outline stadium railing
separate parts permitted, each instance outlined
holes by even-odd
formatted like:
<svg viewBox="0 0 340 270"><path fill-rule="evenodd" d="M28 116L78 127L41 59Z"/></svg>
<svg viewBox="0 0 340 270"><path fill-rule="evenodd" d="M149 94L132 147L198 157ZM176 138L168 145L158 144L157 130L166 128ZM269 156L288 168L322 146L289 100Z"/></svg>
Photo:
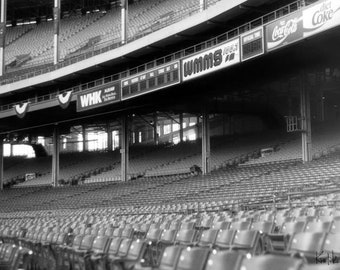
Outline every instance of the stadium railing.
<svg viewBox="0 0 340 270"><path fill-rule="evenodd" d="M294 2L269 13L259 18L244 24L234 29L228 31L216 37L179 51L158 59L122 73L131 74L151 68L180 58L198 52L235 37L250 30L270 22L300 9L306 5L312 4L318 0L312 0L307 3L303 0L299 0ZM12 78L8 78L1 81L0 85L8 84L40 75L45 74L64 67L106 52L122 46L120 43L114 43L99 49L95 49L70 59L64 61L52 66ZM136 36L128 40L129 43L143 36L136 35ZM149 32L144 34L146 35L150 33ZM176 15L174 19L178 18ZM215 4L216 0L213 1ZM158 29L154 31L160 30Z"/></svg>

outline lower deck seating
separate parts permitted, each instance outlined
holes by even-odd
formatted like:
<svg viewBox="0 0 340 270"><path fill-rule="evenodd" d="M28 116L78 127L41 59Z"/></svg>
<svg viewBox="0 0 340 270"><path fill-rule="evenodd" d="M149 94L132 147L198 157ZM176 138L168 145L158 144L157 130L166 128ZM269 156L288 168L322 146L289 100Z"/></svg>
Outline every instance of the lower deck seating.
<svg viewBox="0 0 340 270"><path fill-rule="evenodd" d="M203 208L197 212L187 213L175 211L164 213L159 212L137 213L126 208L92 208L76 210L38 211L24 212L19 216L14 213L0 219L0 265L1 269L140 269L216 270L229 269L241 270L248 269L254 270L289 269L338 269L340 250L340 211L335 207L330 206L318 207L305 206L301 207L240 211L209 211ZM225 227L219 229L213 229L223 222ZM281 224L277 221L283 217L287 220ZM327 218L329 220L326 226L323 220ZM320 268L314 268L317 262ZM208 226L206 220L212 221ZM327 198L333 198L335 194Z"/></svg>

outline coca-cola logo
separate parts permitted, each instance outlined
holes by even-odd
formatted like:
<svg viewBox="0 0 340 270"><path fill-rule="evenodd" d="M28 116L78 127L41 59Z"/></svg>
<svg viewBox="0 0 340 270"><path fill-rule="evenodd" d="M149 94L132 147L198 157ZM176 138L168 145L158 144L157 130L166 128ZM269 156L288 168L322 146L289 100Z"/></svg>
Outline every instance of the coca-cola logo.
<svg viewBox="0 0 340 270"><path fill-rule="evenodd" d="M287 21L281 21L280 24L274 27L272 35L272 40L275 41L286 39L289 36L297 31L298 27L298 23L299 19L298 18L294 18Z"/></svg>
<svg viewBox="0 0 340 270"><path fill-rule="evenodd" d="M320 9L318 10L313 14L312 21L313 26L321 26L333 18L335 12L332 8L332 4L330 1L329 3L325 3L321 5Z"/></svg>

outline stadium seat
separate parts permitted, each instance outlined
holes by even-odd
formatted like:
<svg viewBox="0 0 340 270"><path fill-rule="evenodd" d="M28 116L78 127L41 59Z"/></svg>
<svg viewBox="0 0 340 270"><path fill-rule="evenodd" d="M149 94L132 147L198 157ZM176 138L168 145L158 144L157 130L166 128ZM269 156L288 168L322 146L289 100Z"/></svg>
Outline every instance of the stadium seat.
<svg viewBox="0 0 340 270"><path fill-rule="evenodd" d="M241 263L244 257L244 254L236 252L230 251L219 251L213 250L210 255L208 259L207 263L204 269L207 270L236 270L240 269Z"/></svg>
<svg viewBox="0 0 340 270"><path fill-rule="evenodd" d="M176 269L177 270L203 270L205 265L207 261L208 256L210 252L210 250L208 249L195 247L195 248L188 247L184 249L183 249L180 256Z"/></svg>
<svg viewBox="0 0 340 270"><path fill-rule="evenodd" d="M302 257L306 258L309 263L315 262L315 255L320 252L323 248L324 242L325 241L326 233L318 232L314 233L304 232L302 233L295 233L291 238L287 248L288 251L298 256L302 256Z"/></svg>
<svg viewBox="0 0 340 270"><path fill-rule="evenodd" d="M215 242L215 246L218 248L223 249L229 249L231 246L237 233L237 231L235 230L220 230L218 234Z"/></svg>
<svg viewBox="0 0 340 270"><path fill-rule="evenodd" d="M300 259L283 256L275 255L260 255L262 256L257 256L249 258L244 259L240 268L240 269L245 270L270 270L274 269L281 270L285 270L289 269L294 270L298 270L302 269L303 264L303 260Z"/></svg>
<svg viewBox="0 0 340 270"><path fill-rule="evenodd" d="M217 236L219 232L219 230L215 229L209 229L211 230L207 230L203 231L197 244L198 246L203 247L210 247L214 246Z"/></svg>

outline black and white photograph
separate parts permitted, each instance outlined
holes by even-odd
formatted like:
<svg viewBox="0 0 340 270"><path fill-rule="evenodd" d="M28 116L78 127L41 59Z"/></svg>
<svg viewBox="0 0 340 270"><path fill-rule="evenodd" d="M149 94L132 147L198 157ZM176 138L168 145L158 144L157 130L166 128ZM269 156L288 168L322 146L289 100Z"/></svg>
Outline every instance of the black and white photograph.
<svg viewBox="0 0 340 270"><path fill-rule="evenodd" d="M0 270L340 270L340 0L0 0Z"/></svg>

